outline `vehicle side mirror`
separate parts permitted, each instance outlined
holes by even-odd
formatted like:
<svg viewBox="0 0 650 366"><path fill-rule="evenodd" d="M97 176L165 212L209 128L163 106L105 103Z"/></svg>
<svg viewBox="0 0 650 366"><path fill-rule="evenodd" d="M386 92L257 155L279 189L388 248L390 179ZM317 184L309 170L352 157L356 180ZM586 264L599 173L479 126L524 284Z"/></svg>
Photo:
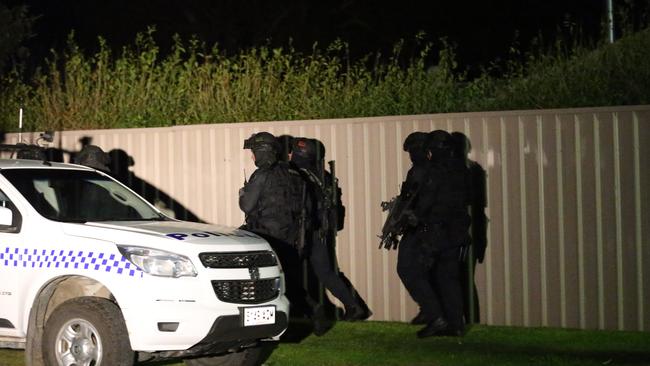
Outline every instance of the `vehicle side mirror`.
<svg viewBox="0 0 650 366"><path fill-rule="evenodd" d="M13 218L13 214L12 210L6 207L0 206L0 226L11 226L12 224Z"/></svg>

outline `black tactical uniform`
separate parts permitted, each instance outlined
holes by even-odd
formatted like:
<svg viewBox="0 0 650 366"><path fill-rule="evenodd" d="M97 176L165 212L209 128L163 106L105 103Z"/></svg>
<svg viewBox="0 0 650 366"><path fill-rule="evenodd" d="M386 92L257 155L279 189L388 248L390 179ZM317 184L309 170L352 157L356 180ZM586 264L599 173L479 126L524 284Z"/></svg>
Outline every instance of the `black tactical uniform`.
<svg viewBox="0 0 650 366"><path fill-rule="evenodd" d="M251 148L254 154L255 164L258 168L251 176L249 180L240 191L239 205L246 215L246 223L245 228L267 239L278 255L284 271L287 287L287 296L296 310L310 316L312 311L313 302L308 300L306 292L302 286L301 276L300 256L304 246L304 234L308 229L309 223L305 221L305 210L309 209L307 197L307 188L299 173L289 167L287 162L278 161L279 144L272 134L265 132L261 132L252 136L245 144L244 148Z"/></svg>
<svg viewBox="0 0 650 366"><path fill-rule="evenodd" d="M324 169L323 160L325 153L324 148L320 142L312 139L302 138L294 138L292 145L291 161L300 171L311 192L310 196L314 199L313 208L310 213L312 225L307 237L306 254L314 272L321 283L337 298L345 305L345 320L354 321L368 318L370 313L355 297L351 288L346 285L335 268L331 244L336 231L342 229L342 221L344 213L344 209L340 202L341 190L336 185L336 192L331 192L334 185L332 175ZM332 194L336 195L335 203L333 199Z"/></svg>
<svg viewBox="0 0 650 366"><path fill-rule="evenodd" d="M462 297L459 274L459 263L460 247L466 244L466 234L462 233L469 223L465 207L465 175L463 170L451 164L449 152L449 133L439 130L431 133L429 139L430 163L418 161L416 153L413 167L404 185L410 187L410 194L417 194L412 221L413 228L405 234L400 244L400 251L398 257L398 273L409 293L420 306L420 312L412 322L416 324L428 324L417 333L420 338L435 335L461 335L463 327L463 316ZM405 151L420 150L422 146L406 139ZM432 270L433 284L428 276ZM413 177L413 181L408 183L409 177ZM412 160L415 155L411 153Z"/></svg>
<svg viewBox="0 0 650 366"><path fill-rule="evenodd" d="M411 323L418 324L423 324L437 317L442 317L442 311L440 302L436 293L428 278L430 266L429 260L424 258L423 241L427 239L427 235L423 234L425 222L421 219L428 213L422 211L427 208L421 206L422 199L430 196L434 193L433 181L430 181L430 164L427 147L428 134L423 132L414 132L407 137L402 148L409 153L412 165L402 186L400 194L403 200L409 201L413 195L418 197L412 201L415 205L409 208L410 212L406 214L409 219L410 228L405 231L398 248L397 273L411 296L420 308L420 312Z"/></svg>
<svg viewBox="0 0 650 366"><path fill-rule="evenodd" d="M440 222L444 231L443 238L433 245L434 253L433 276L440 296L448 326L442 333L450 335L462 335L464 328L464 313L462 283L460 267L460 262L466 252L466 248L470 243L469 228L471 220L468 211L470 184L470 176L464 159L453 155L452 150L451 136L443 131L433 131L432 136L433 143L432 154L433 171L442 177L440 187L434 207L439 207L443 214L438 213L436 209L432 210L433 215L429 222ZM421 332L425 335L435 330L435 326L430 325Z"/></svg>

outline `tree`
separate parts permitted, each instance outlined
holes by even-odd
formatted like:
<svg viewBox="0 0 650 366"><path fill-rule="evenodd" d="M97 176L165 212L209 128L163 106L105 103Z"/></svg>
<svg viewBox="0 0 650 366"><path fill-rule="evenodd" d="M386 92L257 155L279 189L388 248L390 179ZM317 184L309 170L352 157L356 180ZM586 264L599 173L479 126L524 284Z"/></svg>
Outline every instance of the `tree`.
<svg viewBox="0 0 650 366"><path fill-rule="evenodd" d="M28 50L22 46L23 42L32 36L31 31L33 23L36 18L29 15L27 6L21 5L10 8L0 2L0 74L1 76L9 65L18 58L25 59L28 55Z"/></svg>

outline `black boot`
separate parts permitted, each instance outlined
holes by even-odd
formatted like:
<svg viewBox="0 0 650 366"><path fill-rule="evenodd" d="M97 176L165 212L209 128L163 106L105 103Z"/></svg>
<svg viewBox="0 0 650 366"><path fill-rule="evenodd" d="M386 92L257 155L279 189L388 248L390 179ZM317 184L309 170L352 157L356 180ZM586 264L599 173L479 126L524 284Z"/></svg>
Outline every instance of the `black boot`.
<svg viewBox="0 0 650 366"><path fill-rule="evenodd" d="M419 331L417 333L418 338L423 338L432 336L441 335L447 330L448 326L447 322L444 318L440 317L430 322L423 328Z"/></svg>
<svg viewBox="0 0 650 366"><path fill-rule="evenodd" d="M313 333L317 336L322 336L333 327L333 323L328 320L325 311L324 306L319 305L314 308L313 316L312 314L311 318L313 326Z"/></svg>
<svg viewBox="0 0 650 366"><path fill-rule="evenodd" d="M418 314L411 320L410 324L415 325L422 325L426 324L432 320L431 317L420 310Z"/></svg>
<svg viewBox="0 0 650 366"><path fill-rule="evenodd" d="M449 324L445 330L439 333L441 334L438 334L444 336L459 337L463 337L465 333L465 328L463 325L459 325L455 326L451 324Z"/></svg>
<svg viewBox="0 0 650 366"><path fill-rule="evenodd" d="M365 320L370 317L371 313L369 314L358 304L351 305L345 306L345 314L343 320L348 321L356 321Z"/></svg>

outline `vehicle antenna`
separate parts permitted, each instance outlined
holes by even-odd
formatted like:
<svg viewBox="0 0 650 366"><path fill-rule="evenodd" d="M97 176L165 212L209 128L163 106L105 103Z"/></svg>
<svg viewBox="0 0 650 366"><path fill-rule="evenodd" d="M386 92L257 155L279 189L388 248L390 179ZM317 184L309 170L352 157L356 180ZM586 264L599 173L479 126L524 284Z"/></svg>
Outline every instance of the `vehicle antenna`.
<svg viewBox="0 0 650 366"><path fill-rule="evenodd" d="M23 109L21 106L19 109L19 131L18 142L21 142L22 140L22 134L23 116Z"/></svg>

